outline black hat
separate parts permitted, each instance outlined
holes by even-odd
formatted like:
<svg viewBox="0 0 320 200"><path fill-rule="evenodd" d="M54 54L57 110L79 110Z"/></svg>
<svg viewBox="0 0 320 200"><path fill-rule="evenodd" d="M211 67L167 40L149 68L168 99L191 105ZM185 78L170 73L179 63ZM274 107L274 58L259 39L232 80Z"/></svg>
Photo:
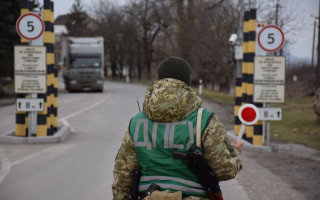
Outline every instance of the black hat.
<svg viewBox="0 0 320 200"><path fill-rule="evenodd" d="M184 82L188 85L190 86L190 81L191 69L189 63L185 60L179 57L172 56L165 59L159 64L158 69L158 79L168 78L172 78L180 80Z"/></svg>

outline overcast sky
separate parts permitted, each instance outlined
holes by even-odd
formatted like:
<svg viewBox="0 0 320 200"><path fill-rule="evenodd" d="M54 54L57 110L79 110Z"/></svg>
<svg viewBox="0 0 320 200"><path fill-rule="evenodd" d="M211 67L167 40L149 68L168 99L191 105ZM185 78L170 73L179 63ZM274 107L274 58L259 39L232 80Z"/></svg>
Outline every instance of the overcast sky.
<svg viewBox="0 0 320 200"><path fill-rule="evenodd" d="M315 16L319 16L319 0L293 0L298 3L301 15L303 15L306 21L305 29L300 32L301 37L296 38L296 44L291 46L290 53L294 56L300 58L309 59L308 62L312 61L311 60L312 44L313 39L314 19L311 15ZM54 0L54 14L55 18L60 15L69 13L71 7L75 0ZM99 0L82 0L86 10L89 10L94 3ZM127 0L116 0L117 3L123 3ZM315 47L317 46L317 36L316 38Z"/></svg>

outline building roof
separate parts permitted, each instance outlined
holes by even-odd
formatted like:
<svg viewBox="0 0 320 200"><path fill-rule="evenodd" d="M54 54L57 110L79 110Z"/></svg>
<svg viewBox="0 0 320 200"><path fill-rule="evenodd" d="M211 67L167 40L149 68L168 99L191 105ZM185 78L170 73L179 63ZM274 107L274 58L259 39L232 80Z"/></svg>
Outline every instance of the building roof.
<svg viewBox="0 0 320 200"><path fill-rule="evenodd" d="M66 15L60 15L55 19L55 23L53 24L58 25L66 25L67 22L69 18L68 14L64 14Z"/></svg>

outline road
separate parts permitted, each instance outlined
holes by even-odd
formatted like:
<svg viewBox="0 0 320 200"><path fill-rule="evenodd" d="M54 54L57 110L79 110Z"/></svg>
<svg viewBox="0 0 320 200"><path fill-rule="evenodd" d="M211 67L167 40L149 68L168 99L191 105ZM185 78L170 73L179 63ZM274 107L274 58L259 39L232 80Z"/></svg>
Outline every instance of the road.
<svg viewBox="0 0 320 200"><path fill-rule="evenodd" d="M142 104L146 87L141 85L111 82L106 81L104 92L100 93L83 92L79 93L67 93L60 85L58 101L59 101L58 113L59 124L63 121L67 123L72 127L72 131L68 137L63 143L49 144L39 144L35 145L29 144L0 144L0 159L2 167L0 170L0 200L54 200L75 199L82 200L93 199L97 200L108 199L112 199L111 185L113 180L112 174L114 163L114 159L120 146L123 135L131 117L138 111L137 97L142 108ZM15 110L14 105L8 106L0 107L0 135L13 130L15 125ZM236 180L222 182L222 189L224 193L225 200L232 199L248 199L242 188L238 184Z"/></svg>

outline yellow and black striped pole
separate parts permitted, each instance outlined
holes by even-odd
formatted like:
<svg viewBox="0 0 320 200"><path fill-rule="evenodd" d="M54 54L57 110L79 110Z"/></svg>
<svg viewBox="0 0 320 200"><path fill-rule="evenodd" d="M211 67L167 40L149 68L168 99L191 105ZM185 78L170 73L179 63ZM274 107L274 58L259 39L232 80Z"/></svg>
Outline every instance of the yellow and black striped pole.
<svg viewBox="0 0 320 200"><path fill-rule="evenodd" d="M53 132L57 132L58 128L58 69L56 65L53 70L54 70L53 88L53 95L54 93L53 102L53 111L52 109L53 115L52 125L53 127ZM52 15L51 16L52 28L52 32L54 33L54 3L52 0L51 3L50 3ZM53 45L55 41L54 40L55 39L54 34L53 34ZM53 57L53 63L54 61L54 55ZM53 54L54 52L54 47L53 49Z"/></svg>
<svg viewBox="0 0 320 200"><path fill-rule="evenodd" d="M255 46L256 48L256 21L257 11L255 8L251 8L249 14L249 37L248 35L249 41L248 62L247 69L248 74L247 95L247 103L255 104L255 106L260 107L262 107L262 104L258 104L253 102L254 74L254 60L256 51ZM263 125L262 121L259 121L253 125L248 127L248 134L252 139L252 144L260 146L264 145L263 144L263 133L262 128L263 130Z"/></svg>
<svg viewBox="0 0 320 200"><path fill-rule="evenodd" d="M28 113L23 111L16 111L16 117L15 132L15 136L21 136L23 137L28 136L28 123L29 125L28 118ZM21 7L20 14L22 15L31 11L34 3L27 0L22 0L21 3ZM22 38L21 39L21 44L24 45L29 45L29 41ZM25 94L16 94L16 98L27 98L27 95Z"/></svg>
<svg viewBox="0 0 320 200"><path fill-rule="evenodd" d="M254 52L250 52L252 51L252 42L249 38L250 34L250 25L252 22L250 23L250 10L246 11L245 12L245 18L243 34L244 33L243 51L243 55L242 74L242 105L246 103L250 103L246 100L248 100L248 86L250 77L249 68L250 64L251 66L251 58L253 54L254 56ZM245 133L244 131L243 139L251 143L253 143L252 135L253 136L252 126L246 126Z"/></svg>
<svg viewBox="0 0 320 200"><path fill-rule="evenodd" d="M254 9L250 9L249 16L249 34L248 39L249 37L248 54L248 61L247 70L248 74L247 85L247 103L254 103L253 100L253 94L254 66L254 60L256 49L255 51L256 41L256 16L257 16L255 7ZM248 134L252 140L252 144L260 146L263 145L263 130L262 132L263 126L262 121L258 121L257 123L252 126L249 126L247 130ZM258 107L262 107L262 104L254 104Z"/></svg>
<svg viewBox="0 0 320 200"><path fill-rule="evenodd" d="M236 86L236 90L235 119L235 124L234 131L237 135L239 132L241 127L241 123L238 117L238 111L241 105L246 104L244 103L249 103L253 104L253 88L254 66L255 49L256 31L256 9L252 7L249 11L245 11L244 15L243 34L243 54L242 73L242 77L237 79ZM255 145L263 145L262 140L262 122L258 121L254 126L247 126L244 134L242 138ZM263 107L259 104L254 104L258 107Z"/></svg>
<svg viewBox="0 0 320 200"><path fill-rule="evenodd" d="M47 90L46 94L39 94L38 97L44 99L44 108L42 112L38 112L37 119L38 117L37 124L37 137L40 137L50 135L50 133L48 129L48 125L50 122L47 117L49 112L48 107L48 103L49 99L48 99L47 95L50 91L47 85ZM46 3L46 1L44 1L44 7L43 18L45 26L45 30L43 38L44 41L43 42L44 46L46 46L46 62L47 66L46 67L47 71L46 80L47 78L46 83L48 86L48 81L50 81L49 76L48 78L48 73L50 73L49 69L48 68L48 60L49 60L48 56L48 52L49 50L46 43L47 34L48 28L50 28L47 22L46 21L47 15L45 7Z"/></svg>
<svg viewBox="0 0 320 200"><path fill-rule="evenodd" d="M53 135L54 133L57 129L57 119L55 115L54 114L57 109L56 102L57 101L55 97L55 86L57 86L54 70L54 21L53 4L54 3L49 0L44 0L44 21L45 25L44 40L44 45L46 46L47 52L47 93L45 99L45 110L43 114L45 115L46 119L46 123L47 135Z"/></svg>
<svg viewBox="0 0 320 200"><path fill-rule="evenodd" d="M237 77L236 81L235 96L235 105L234 114L235 118L234 133L238 134L240 131L241 126L241 122L238 116L238 112L242 104L246 102L247 76L246 72L247 66L247 62L248 42L248 37L249 15L249 11L245 11L244 13L243 30L243 54L242 71L241 76ZM245 132L242 138L247 140L247 136Z"/></svg>
<svg viewBox="0 0 320 200"><path fill-rule="evenodd" d="M37 131L36 135L37 137L53 135L57 130L57 90L58 82L56 69L54 67L54 24L53 3L49 0L44 0L44 11L43 16L45 25L44 40L44 46L46 46L47 52L46 58L47 66L47 94L38 94L38 98L44 98L44 110L37 113ZM22 112L16 111L16 127L15 136L28 136L28 112ZM21 15L32 11L33 6L33 2L26 0L21 0ZM27 94L16 94L17 98L28 98ZM29 41L22 39L20 44L29 45Z"/></svg>

